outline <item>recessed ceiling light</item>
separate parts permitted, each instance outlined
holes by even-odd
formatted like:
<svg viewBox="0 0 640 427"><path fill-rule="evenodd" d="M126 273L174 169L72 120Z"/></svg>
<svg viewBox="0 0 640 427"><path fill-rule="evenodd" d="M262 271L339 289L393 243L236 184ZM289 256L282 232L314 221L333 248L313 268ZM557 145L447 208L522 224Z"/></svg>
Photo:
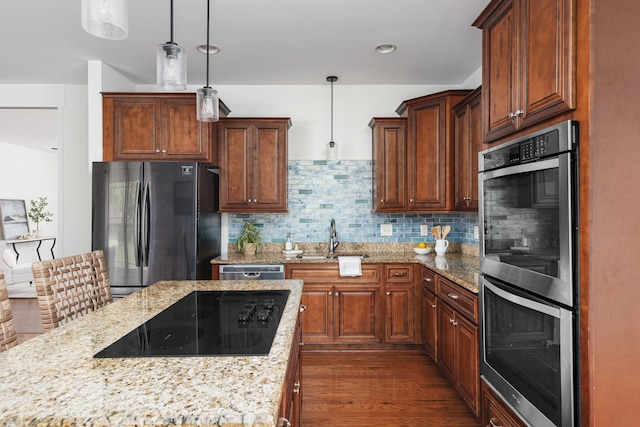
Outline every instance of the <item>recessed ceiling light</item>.
<svg viewBox="0 0 640 427"><path fill-rule="evenodd" d="M397 48L397 46L393 44L380 44L382 45L378 45L375 49L376 52L380 54L388 54L394 52Z"/></svg>
<svg viewBox="0 0 640 427"><path fill-rule="evenodd" d="M196 48L199 52L203 53L216 54L220 52L220 50L217 46L211 45L208 46L208 52L207 49L207 44L201 44L196 46Z"/></svg>

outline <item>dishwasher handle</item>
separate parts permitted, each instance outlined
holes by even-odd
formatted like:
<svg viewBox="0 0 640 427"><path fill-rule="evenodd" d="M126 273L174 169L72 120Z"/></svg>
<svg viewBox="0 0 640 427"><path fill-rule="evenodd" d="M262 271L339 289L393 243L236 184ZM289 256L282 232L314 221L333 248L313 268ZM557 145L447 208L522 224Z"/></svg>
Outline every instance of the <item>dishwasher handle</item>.
<svg viewBox="0 0 640 427"><path fill-rule="evenodd" d="M256 279L260 277L261 276L261 272L242 272L243 277L247 278L248 279Z"/></svg>

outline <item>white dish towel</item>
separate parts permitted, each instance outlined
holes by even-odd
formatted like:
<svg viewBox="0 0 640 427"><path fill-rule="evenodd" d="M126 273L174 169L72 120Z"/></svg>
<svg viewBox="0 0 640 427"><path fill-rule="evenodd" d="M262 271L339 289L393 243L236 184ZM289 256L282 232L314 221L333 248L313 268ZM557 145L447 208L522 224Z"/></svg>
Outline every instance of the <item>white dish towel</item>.
<svg viewBox="0 0 640 427"><path fill-rule="evenodd" d="M343 276L362 276L361 257L351 256L339 256L338 259L339 263L340 275Z"/></svg>

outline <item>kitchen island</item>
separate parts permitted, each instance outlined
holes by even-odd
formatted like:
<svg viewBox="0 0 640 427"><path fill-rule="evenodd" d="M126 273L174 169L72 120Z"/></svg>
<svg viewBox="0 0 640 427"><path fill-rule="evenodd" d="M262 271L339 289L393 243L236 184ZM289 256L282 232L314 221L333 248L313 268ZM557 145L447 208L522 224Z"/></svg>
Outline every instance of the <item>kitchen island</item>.
<svg viewBox="0 0 640 427"><path fill-rule="evenodd" d="M279 281L174 281L160 282L54 330L41 335L0 354L0 426L47 425L125 426L142 425L257 426L276 426L301 297L302 280L283 280ZM286 289L290 291L270 352L267 356L154 357L136 358L93 358L95 354L193 291L224 290L275 290Z"/></svg>

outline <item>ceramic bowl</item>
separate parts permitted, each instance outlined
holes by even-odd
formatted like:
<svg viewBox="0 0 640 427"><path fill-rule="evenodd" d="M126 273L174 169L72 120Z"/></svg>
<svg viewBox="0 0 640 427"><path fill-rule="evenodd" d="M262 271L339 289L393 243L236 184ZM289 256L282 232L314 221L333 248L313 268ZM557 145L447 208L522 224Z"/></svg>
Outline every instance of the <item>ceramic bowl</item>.
<svg viewBox="0 0 640 427"><path fill-rule="evenodd" d="M426 248L422 248L414 247L413 249L416 254L418 254L422 255L427 254L431 252L432 248L428 247Z"/></svg>

